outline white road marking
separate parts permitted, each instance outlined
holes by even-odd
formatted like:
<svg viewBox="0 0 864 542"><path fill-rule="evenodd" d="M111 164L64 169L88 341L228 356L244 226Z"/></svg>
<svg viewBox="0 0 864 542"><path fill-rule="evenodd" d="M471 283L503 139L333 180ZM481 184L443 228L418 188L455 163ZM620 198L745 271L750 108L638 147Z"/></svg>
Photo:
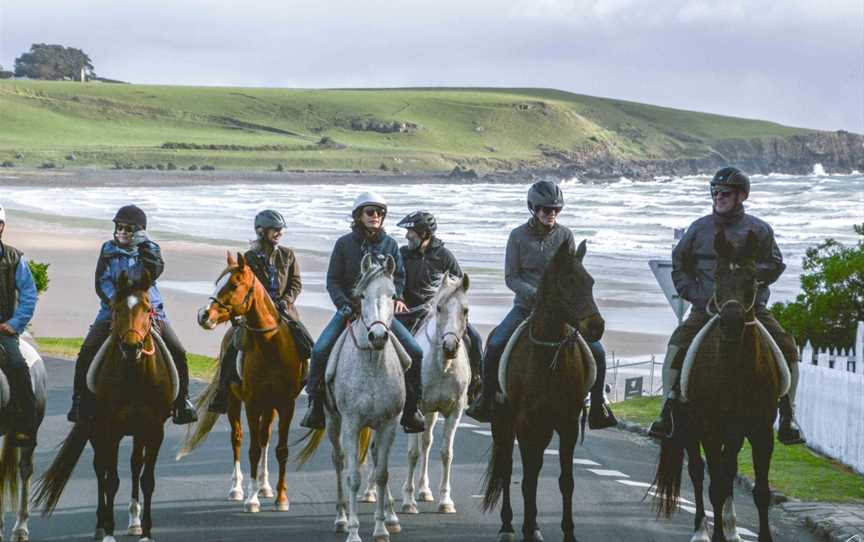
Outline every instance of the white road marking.
<svg viewBox="0 0 864 542"><path fill-rule="evenodd" d="M472 430L474 433L485 436L492 436L492 432L487 430Z"/></svg>
<svg viewBox="0 0 864 542"><path fill-rule="evenodd" d="M651 484L636 481L632 480L616 480L618 483L629 486L635 487L650 488Z"/></svg>
<svg viewBox="0 0 864 542"><path fill-rule="evenodd" d="M600 464L594 461L586 459L573 459L573 464L575 465L592 466L601 466Z"/></svg>
<svg viewBox="0 0 864 542"><path fill-rule="evenodd" d="M628 477L630 476L616 470L600 469L590 469L589 467L588 471L593 473L599 476L608 477L630 478Z"/></svg>
<svg viewBox="0 0 864 542"><path fill-rule="evenodd" d="M467 428L472 429L481 427L480 425L476 425L471 423L464 422L460 422L457 427L462 428Z"/></svg>
<svg viewBox="0 0 864 542"><path fill-rule="evenodd" d="M559 454L559 450L547 449L543 451L545 455L551 455L558 456Z"/></svg>

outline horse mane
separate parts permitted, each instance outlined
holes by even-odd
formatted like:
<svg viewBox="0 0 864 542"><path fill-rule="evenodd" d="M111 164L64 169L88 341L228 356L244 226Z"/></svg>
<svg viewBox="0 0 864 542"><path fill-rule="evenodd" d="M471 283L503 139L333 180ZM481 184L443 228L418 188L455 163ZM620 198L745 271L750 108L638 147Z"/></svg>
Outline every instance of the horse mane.
<svg viewBox="0 0 864 542"><path fill-rule="evenodd" d="M426 324L435 314L431 309L435 307L442 301L449 298L460 288L462 283L461 277L453 276L448 273L443 273L436 277L428 286L424 288L423 293L431 297L422 305L424 317L417 325L415 329L422 329Z"/></svg>
<svg viewBox="0 0 864 542"><path fill-rule="evenodd" d="M368 268L366 272L362 274L353 288L352 293L353 296L360 296L373 281L386 273L385 266L374 264Z"/></svg>

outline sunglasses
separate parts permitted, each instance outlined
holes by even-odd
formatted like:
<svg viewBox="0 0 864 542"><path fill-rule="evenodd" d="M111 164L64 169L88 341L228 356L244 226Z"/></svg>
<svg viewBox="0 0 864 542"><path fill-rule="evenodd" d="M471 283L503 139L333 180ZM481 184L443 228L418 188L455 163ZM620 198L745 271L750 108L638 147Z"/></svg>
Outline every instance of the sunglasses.
<svg viewBox="0 0 864 542"><path fill-rule="evenodd" d="M115 232L121 232L134 233L138 230L137 226L131 224L117 223L115 225Z"/></svg>
<svg viewBox="0 0 864 542"><path fill-rule="evenodd" d="M713 198L723 198L732 196L736 192L735 190L721 189L712 189L711 194Z"/></svg>
<svg viewBox="0 0 864 542"><path fill-rule="evenodd" d="M374 207L368 207L364 209L364 214L369 217L379 216L382 217L386 214L385 210L380 208Z"/></svg>
<svg viewBox="0 0 864 542"><path fill-rule="evenodd" d="M560 207L538 206L537 209L538 212L548 215L556 214L556 215L560 213L561 209Z"/></svg>

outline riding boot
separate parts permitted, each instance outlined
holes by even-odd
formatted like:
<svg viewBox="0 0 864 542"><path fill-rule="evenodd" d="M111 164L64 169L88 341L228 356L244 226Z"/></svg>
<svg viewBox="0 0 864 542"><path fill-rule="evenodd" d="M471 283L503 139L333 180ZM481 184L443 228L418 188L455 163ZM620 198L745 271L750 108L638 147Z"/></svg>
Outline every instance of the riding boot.
<svg viewBox="0 0 864 542"><path fill-rule="evenodd" d="M611 410L611 408L604 398L602 393L597 394L591 394L597 397L592 396L588 416L588 424L590 429L602 429L617 426L618 422Z"/></svg>
<svg viewBox="0 0 864 542"><path fill-rule="evenodd" d="M20 448L27 448L36 446L36 439L38 427L35 396L33 391L29 368L26 365L7 369L12 396L12 403L15 414L12 425L13 445Z"/></svg>
<svg viewBox="0 0 864 542"><path fill-rule="evenodd" d="M487 354L482 363L482 375L483 375L480 394L470 405L466 410L465 414L474 419L482 423L487 423L491 422L494 404L495 394L498 388L498 370L497 363L493 363L492 358L494 357L488 355L488 344L487 347Z"/></svg>
<svg viewBox="0 0 864 542"><path fill-rule="evenodd" d="M323 389L317 386L314 390L309 392L309 405L306 413L300 424L303 427L310 429L316 430L325 428L326 420L324 410L324 404Z"/></svg>
<svg viewBox="0 0 864 542"><path fill-rule="evenodd" d="M649 429L649 436L661 439L669 439L673 438L675 427L674 413L680 396L680 381L676 379L672 388L666 396L663 406L659 415L652 423Z"/></svg>
<svg viewBox="0 0 864 542"><path fill-rule="evenodd" d="M197 413L194 407L188 399L188 386L189 382L188 371L188 367L185 362L185 359L180 360L175 360L179 378L179 392L172 411L172 420L175 425L183 425L197 422L198 418Z"/></svg>
<svg viewBox="0 0 864 542"><path fill-rule="evenodd" d="M779 403L779 420L777 437L779 441L785 445L805 444L806 440L803 436L800 428L794 418L794 399L797 391L798 377L798 362L789 364L791 376L790 390L786 395L780 398Z"/></svg>
<svg viewBox="0 0 864 542"><path fill-rule="evenodd" d="M468 344L468 350L469 362L471 370L471 379L469 383L467 394L467 400L469 405L473 404L476 399L481 392L482 383L481 374L482 351L480 345L476 344L472 338L470 333L466 333L466 337Z"/></svg>
<svg viewBox="0 0 864 542"><path fill-rule="evenodd" d="M425 431L425 419L419 411L418 406L421 399L421 391L414 385L408 384L406 387L406 398L400 422L403 428L406 433L421 433Z"/></svg>
<svg viewBox="0 0 864 542"><path fill-rule="evenodd" d="M221 361L218 386L215 394L208 407L208 411L212 413L223 414L227 413L228 407L229 389L232 373L232 364L236 363L237 350L229 345L226 349Z"/></svg>
<svg viewBox="0 0 864 542"><path fill-rule="evenodd" d="M70 422L75 423L83 419L82 412L84 400L82 396L85 386L86 374L89 367L89 355L85 358L84 347L76 360L73 384L73 391L72 404L66 418Z"/></svg>

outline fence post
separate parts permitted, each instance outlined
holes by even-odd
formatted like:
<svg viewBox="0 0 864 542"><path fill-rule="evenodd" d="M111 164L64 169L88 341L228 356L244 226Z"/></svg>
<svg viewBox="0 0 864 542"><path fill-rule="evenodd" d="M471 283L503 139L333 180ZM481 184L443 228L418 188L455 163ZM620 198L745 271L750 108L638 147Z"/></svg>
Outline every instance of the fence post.
<svg viewBox="0 0 864 542"><path fill-rule="evenodd" d="M808 339L801 352L801 362L805 362L808 364L815 365L816 361L814 357L814 351L811 343Z"/></svg>
<svg viewBox="0 0 864 542"><path fill-rule="evenodd" d="M859 321L857 326L856 339L854 347L855 357L855 370L861 368L864 372L864 322Z"/></svg>

